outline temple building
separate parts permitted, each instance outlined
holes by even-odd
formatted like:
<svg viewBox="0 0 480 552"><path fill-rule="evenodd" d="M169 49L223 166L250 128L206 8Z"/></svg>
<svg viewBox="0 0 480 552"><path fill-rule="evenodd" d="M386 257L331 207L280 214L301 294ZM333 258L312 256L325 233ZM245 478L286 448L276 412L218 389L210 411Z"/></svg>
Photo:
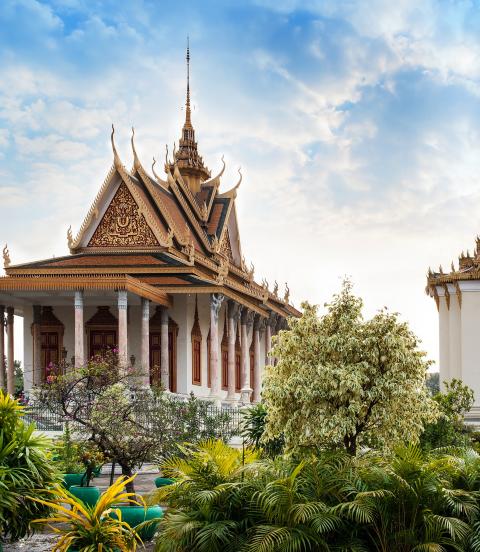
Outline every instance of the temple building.
<svg viewBox="0 0 480 552"><path fill-rule="evenodd" d="M242 176L235 185L223 187L222 178L225 167L213 178L199 153L191 119L189 53L187 48L187 87L185 119L179 144L170 159L167 151L164 180L155 172L155 162L148 173L137 156L132 128L133 169L127 171L117 152L112 131L113 164L75 238L70 227L67 233L70 255L16 265L11 263L8 247L3 250L5 276L0 277L0 322L6 320L6 336L0 331L0 385L12 393L14 381L14 314L23 318L25 387L27 391L43 383L52 367L82 366L90 357L116 346L122 366L134 366L140 370L145 386L162 384L170 392L211 398L217 402L237 403L260 400L262 374L265 364L270 362L271 336L285 326L288 317L300 314L289 302L288 286L282 295L276 283L272 291L265 280L260 284L255 281L253 264L247 267L242 252L235 203ZM6 367L1 366L6 355Z"/></svg>
<svg viewBox="0 0 480 552"><path fill-rule="evenodd" d="M472 423L480 423L480 374L479 353L480 293L480 237L477 237L473 256L469 252L460 254L458 268L452 262L450 271L444 271L441 265L435 273L430 268L428 272L427 293L435 300L439 314L439 345L440 381L443 389L445 381L449 381L455 378L461 380L474 391L475 401L472 409L465 418Z"/></svg>

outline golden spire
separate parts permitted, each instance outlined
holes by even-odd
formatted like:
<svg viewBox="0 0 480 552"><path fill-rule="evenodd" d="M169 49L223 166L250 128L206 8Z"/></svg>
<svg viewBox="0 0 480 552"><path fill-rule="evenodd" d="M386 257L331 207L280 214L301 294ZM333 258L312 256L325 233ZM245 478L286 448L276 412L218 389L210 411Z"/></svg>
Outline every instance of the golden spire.
<svg viewBox="0 0 480 552"><path fill-rule="evenodd" d="M190 76L189 66L190 62L189 39L187 35L187 50L186 54L187 70L187 83L186 106L186 115L184 128L193 129L191 122L191 117L190 94L190 88L189 84Z"/></svg>

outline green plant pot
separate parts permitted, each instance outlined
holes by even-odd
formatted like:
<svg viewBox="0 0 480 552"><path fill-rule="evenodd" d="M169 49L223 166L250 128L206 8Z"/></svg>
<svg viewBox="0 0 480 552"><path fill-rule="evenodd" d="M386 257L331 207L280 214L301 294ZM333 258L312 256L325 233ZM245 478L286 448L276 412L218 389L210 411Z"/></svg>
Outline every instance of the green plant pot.
<svg viewBox="0 0 480 552"><path fill-rule="evenodd" d="M69 490L74 496L82 501L86 505L91 507L95 506L97 502L101 495L100 488L95 486L84 487L75 485L72 485Z"/></svg>
<svg viewBox="0 0 480 552"><path fill-rule="evenodd" d="M175 481L174 479L161 477L157 477L154 481L155 482L155 486L158 488L169 485L173 484Z"/></svg>
<svg viewBox="0 0 480 552"><path fill-rule="evenodd" d="M84 473L70 473L66 474L63 474L63 486L68 490L73 485L81 485L82 481L83 476L84 478Z"/></svg>
<svg viewBox="0 0 480 552"><path fill-rule="evenodd" d="M159 506L151 506L146 509L140 506L117 505L113 508L118 508L121 512L122 516L122 520L129 524L133 529L143 522L163 517L163 509ZM158 525L158 521L142 528L137 532L143 541L152 540Z"/></svg>

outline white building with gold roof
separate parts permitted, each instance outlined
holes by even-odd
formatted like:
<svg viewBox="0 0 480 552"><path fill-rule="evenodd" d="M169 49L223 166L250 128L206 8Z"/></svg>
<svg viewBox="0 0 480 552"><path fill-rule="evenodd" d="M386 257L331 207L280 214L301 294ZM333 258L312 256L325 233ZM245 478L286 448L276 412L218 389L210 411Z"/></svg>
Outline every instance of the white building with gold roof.
<svg viewBox="0 0 480 552"><path fill-rule="evenodd" d="M280 296L277 283L271 291L265 280L261 285L255 281L253 265L247 267L242 252L235 202L241 180L223 190L222 177L225 167L213 178L199 153L191 119L189 65L189 53L187 49L187 83L186 114L178 149L165 161L165 177L159 177L153 164L150 172L145 169L137 155L132 131L133 168L127 171L116 150L112 128L113 164L75 239L70 229L67 236L70 255L17 265L12 264L7 246L3 251L5 276L0 278L0 322L6 317L6 335L0 331L0 360L7 356L7 366L0 370L0 385L13 393L14 314L23 318L25 386L27 390L43 383L49 372L69 363L80 366L91 357L110 347L117 347L121 364L140 366L145 385L161 384L172 392L212 398L217 401L259 400L264 366L268 362L272 335L285 325L287 317L300 314L289 303L288 287Z"/></svg>

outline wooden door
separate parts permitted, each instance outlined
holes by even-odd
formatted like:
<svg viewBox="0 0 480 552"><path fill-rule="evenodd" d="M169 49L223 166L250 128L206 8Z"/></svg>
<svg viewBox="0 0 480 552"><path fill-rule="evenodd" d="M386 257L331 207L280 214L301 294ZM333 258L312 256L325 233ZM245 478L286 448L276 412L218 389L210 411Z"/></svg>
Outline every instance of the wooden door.
<svg viewBox="0 0 480 552"><path fill-rule="evenodd" d="M117 334L115 330L90 330L90 358L98 355L101 356L108 350L115 348L117 344Z"/></svg>
<svg viewBox="0 0 480 552"><path fill-rule="evenodd" d="M228 346L223 346L221 351L222 371L222 388L224 389L228 389Z"/></svg>
<svg viewBox="0 0 480 552"><path fill-rule="evenodd" d="M41 366L45 378L49 373L53 372L57 369L59 362L59 332L41 332Z"/></svg>
<svg viewBox="0 0 480 552"><path fill-rule="evenodd" d="M149 354L150 360L150 383L153 385L160 385L161 381L161 331L150 331L150 350ZM169 387L171 392L176 392L177 388L176 361L176 332L175 328L171 328L168 333L169 363Z"/></svg>

